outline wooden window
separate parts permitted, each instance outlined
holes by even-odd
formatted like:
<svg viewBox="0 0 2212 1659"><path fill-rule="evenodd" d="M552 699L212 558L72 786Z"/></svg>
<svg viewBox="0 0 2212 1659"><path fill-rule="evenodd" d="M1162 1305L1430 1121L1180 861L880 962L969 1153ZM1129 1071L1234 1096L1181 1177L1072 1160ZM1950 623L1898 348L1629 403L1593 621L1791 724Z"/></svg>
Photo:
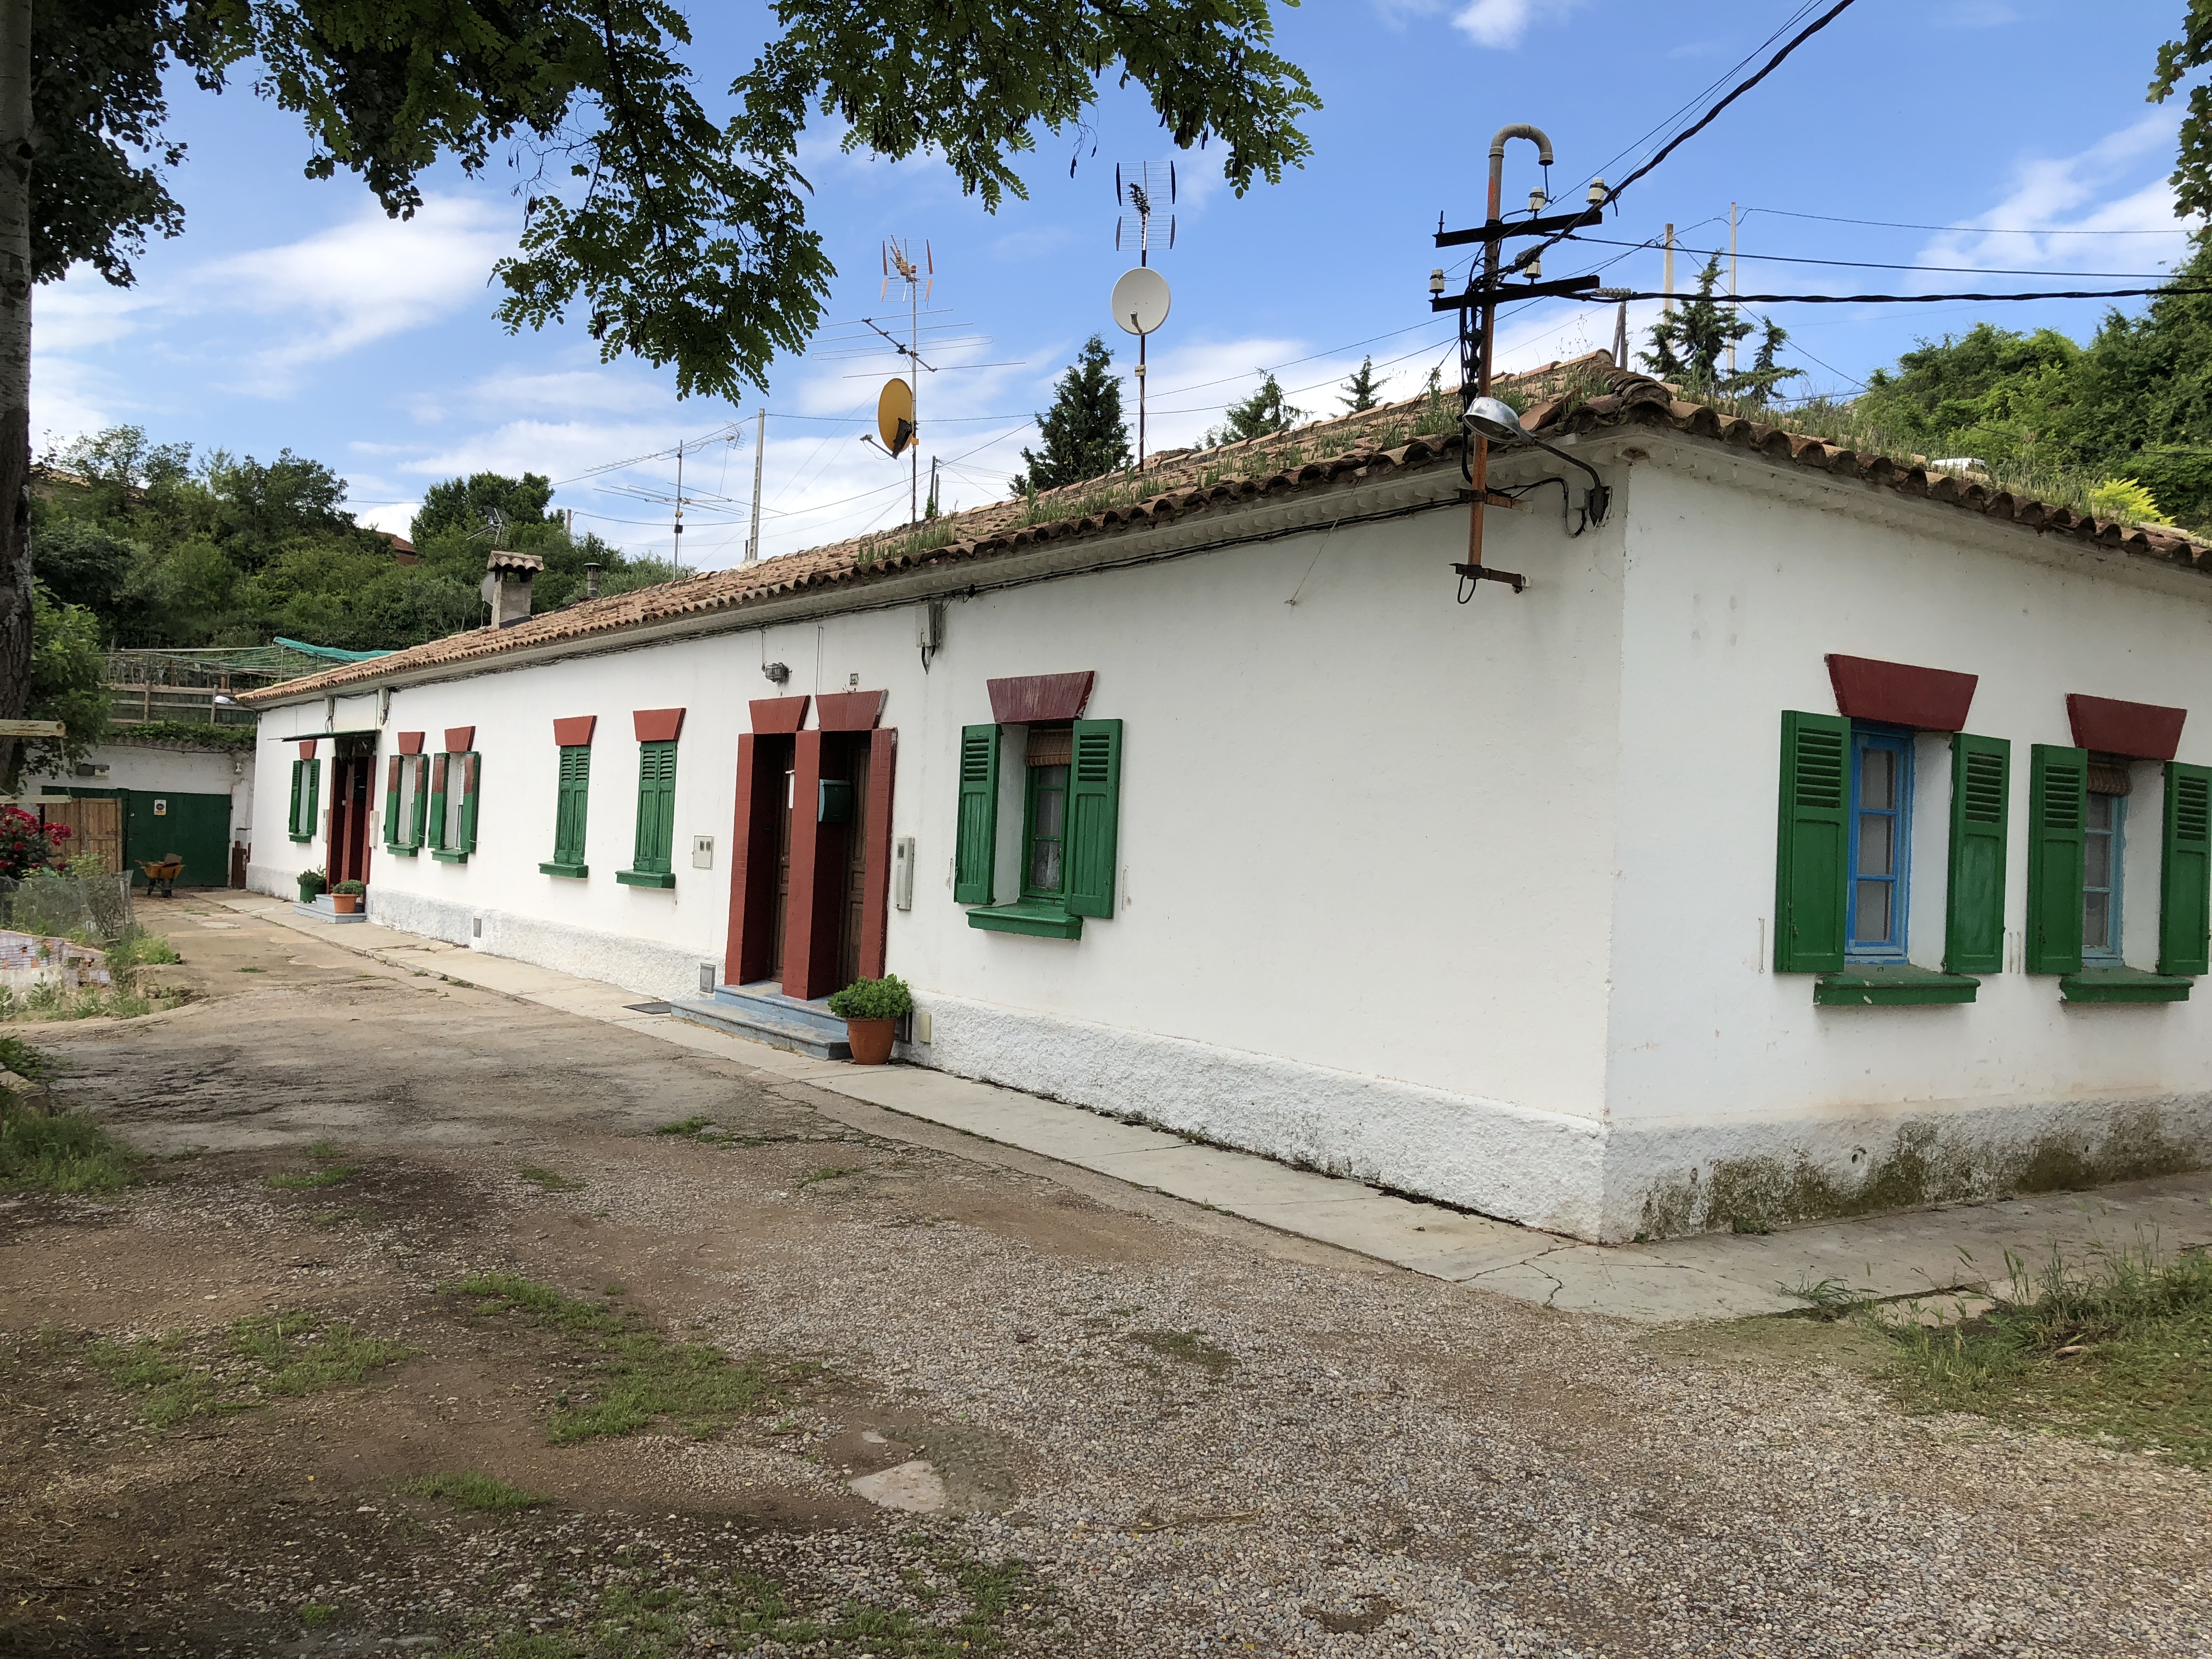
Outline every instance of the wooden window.
<svg viewBox="0 0 2212 1659"><path fill-rule="evenodd" d="M318 823L320 761L310 758L295 759L293 765L289 817L289 837L296 843L313 840Z"/></svg>
<svg viewBox="0 0 2212 1659"><path fill-rule="evenodd" d="M2212 768L2168 761L2166 770L2160 902L2159 973L2179 977L2208 973L2208 933L2212 933Z"/></svg>
<svg viewBox="0 0 2212 1659"><path fill-rule="evenodd" d="M2040 744L2032 746L2029 795L2028 908L2026 942L2026 969L2031 974L2073 975L2081 971L2088 755L2081 748Z"/></svg>
<svg viewBox="0 0 2212 1659"><path fill-rule="evenodd" d="M559 747L555 849L552 860L539 866L542 873L578 878L589 875L586 858L590 755L590 744L568 744Z"/></svg>
<svg viewBox="0 0 2212 1659"><path fill-rule="evenodd" d="M1058 903L1065 900L1066 850L1072 735L1066 728L1031 727L1027 756L1022 889L1023 898Z"/></svg>
<svg viewBox="0 0 2212 1659"><path fill-rule="evenodd" d="M420 754L392 756L387 762L384 840L386 851L403 856L415 856L423 842L427 805L428 757Z"/></svg>
<svg viewBox="0 0 2212 1659"><path fill-rule="evenodd" d="M1945 969L1954 974L1996 973L2003 970L2010 741L1959 732L1952 738L1952 798L1946 912Z"/></svg>
<svg viewBox="0 0 2212 1659"><path fill-rule="evenodd" d="M639 782L632 867L617 872L617 880L625 884L668 889L676 884L672 871L673 812L678 744L674 740L641 743Z"/></svg>
<svg viewBox="0 0 2212 1659"><path fill-rule="evenodd" d="M2086 795L2083 848L2082 959L2087 966L2117 966L2122 960L2125 797L2093 789Z"/></svg>
<svg viewBox="0 0 2212 1659"><path fill-rule="evenodd" d="M481 776L481 756L474 751L446 751L431 757L430 791L426 817L433 858L446 862L465 862L476 848Z"/></svg>
<svg viewBox="0 0 2212 1659"><path fill-rule="evenodd" d="M1850 723L1842 717L1789 710L1783 714L1774 963L1777 972L1824 973L1842 971L1845 957Z"/></svg>
<svg viewBox="0 0 2212 1659"><path fill-rule="evenodd" d="M1909 871L1912 745L1909 734L1854 727L1851 735L1851 789L1847 957L1873 961L1903 962L1905 958Z"/></svg>

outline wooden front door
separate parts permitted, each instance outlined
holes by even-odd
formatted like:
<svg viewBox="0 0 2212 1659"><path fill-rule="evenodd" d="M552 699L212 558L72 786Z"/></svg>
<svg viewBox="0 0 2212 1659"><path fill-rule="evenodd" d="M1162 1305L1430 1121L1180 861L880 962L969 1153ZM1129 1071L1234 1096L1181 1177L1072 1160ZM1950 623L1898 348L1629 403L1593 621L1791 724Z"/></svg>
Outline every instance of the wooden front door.
<svg viewBox="0 0 2212 1659"><path fill-rule="evenodd" d="M787 762L783 769L782 807L777 817L776 884L772 957L769 977L780 982L783 975L788 920L793 803L795 795L795 772Z"/></svg>
<svg viewBox="0 0 2212 1659"><path fill-rule="evenodd" d="M333 785L330 821L328 878L333 886L343 880L368 881L369 860L368 826L375 761L373 755L339 757L333 762Z"/></svg>

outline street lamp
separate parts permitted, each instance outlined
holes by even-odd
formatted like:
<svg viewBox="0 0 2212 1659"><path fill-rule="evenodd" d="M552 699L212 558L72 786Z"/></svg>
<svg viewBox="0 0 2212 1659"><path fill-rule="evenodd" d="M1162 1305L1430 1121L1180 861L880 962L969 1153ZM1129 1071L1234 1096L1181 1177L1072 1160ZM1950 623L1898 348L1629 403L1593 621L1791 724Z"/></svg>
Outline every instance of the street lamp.
<svg viewBox="0 0 2212 1659"><path fill-rule="evenodd" d="M1530 435L1522 426L1516 410L1499 398L1486 397L1474 398L1462 416L1462 423L1471 434L1495 443L1528 443L1586 472L1592 481L1583 506L1587 524L1602 524L1609 507L1610 493L1595 470L1582 460Z"/></svg>

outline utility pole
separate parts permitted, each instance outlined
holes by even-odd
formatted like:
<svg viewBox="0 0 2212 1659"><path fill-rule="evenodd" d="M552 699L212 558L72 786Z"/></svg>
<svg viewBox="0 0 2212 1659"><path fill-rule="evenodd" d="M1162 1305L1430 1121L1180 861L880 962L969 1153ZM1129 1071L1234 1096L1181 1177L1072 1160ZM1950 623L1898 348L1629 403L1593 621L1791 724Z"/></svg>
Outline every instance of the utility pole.
<svg viewBox="0 0 2212 1659"><path fill-rule="evenodd" d="M1664 249L1662 274L1663 313L1670 319L1674 313L1672 300L1675 290L1674 272L1674 225L1670 222L1664 227Z"/></svg>
<svg viewBox="0 0 2212 1659"><path fill-rule="evenodd" d="M1735 319L1738 312L1733 301L1738 291L1737 273L1737 234L1738 215L1737 204L1731 202L1729 210L1729 289L1731 300L1731 323ZM1732 337L1728 344L1728 368L1731 378L1737 373L1737 344Z"/></svg>
<svg viewBox="0 0 2212 1659"><path fill-rule="evenodd" d="M1446 232L1440 222L1435 242L1438 248L1480 242L1485 250L1462 295L1447 295L1442 270L1431 271L1431 310L1459 312L1462 412L1489 395L1494 364L1494 333L1499 304L1521 299L1587 295L1601 284L1595 274L1546 283L1540 280L1540 249L1517 257L1511 270L1534 280L1508 285L1501 283L1501 243L1510 237L1547 236L1600 223L1607 192L1601 179L1590 183L1585 210L1548 217L1540 216L1549 199L1542 189L1530 192L1530 218L1508 225L1502 215L1502 180L1506 143L1516 137L1535 144L1540 166L1549 168L1554 155L1548 137L1533 125L1516 124L1499 129L1490 146L1486 220L1479 228ZM1464 600L1482 580L1506 582L1519 592L1525 579L1514 573L1488 568L1483 562L1483 507L1488 501L1511 504L1504 496L1493 497L1486 484L1488 441L1463 426L1463 475L1470 487L1462 493L1470 504L1468 560L1453 567L1461 578Z"/></svg>
<svg viewBox="0 0 2212 1659"><path fill-rule="evenodd" d="M744 562L749 565L758 561L761 517L766 410L763 406L757 414L756 458L750 513L750 528Z"/></svg>
<svg viewBox="0 0 2212 1659"><path fill-rule="evenodd" d="M684 532L683 518L684 441L680 439L676 451L677 471L674 511L674 542L673 562L679 572L684 568L681 538Z"/></svg>

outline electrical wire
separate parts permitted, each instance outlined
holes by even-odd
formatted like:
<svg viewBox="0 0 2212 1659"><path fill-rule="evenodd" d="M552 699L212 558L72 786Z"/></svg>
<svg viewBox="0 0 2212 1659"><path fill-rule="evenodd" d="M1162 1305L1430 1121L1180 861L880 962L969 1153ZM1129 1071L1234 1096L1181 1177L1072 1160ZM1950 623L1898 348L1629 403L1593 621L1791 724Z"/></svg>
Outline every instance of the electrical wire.
<svg viewBox="0 0 2212 1659"><path fill-rule="evenodd" d="M2212 287L2185 288L2162 286L2156 288L2116 290L2081 290L2011 294L1973 293L1916 295L1745 295L1710 296L1713 304L1765 304L1796 303L1832 304L1884 303L1992 302L2057 300L2097 300L2182 295L2212 295ZM1698 297L1654 291L1619 294L1615 299L1679 301Z"/></svg>
<svg viewBox="0 0 2212 1659"><path fill-rule="evenodd" d="M2180 223L2172 229L2103 229L2055 228L2036 229L1871 221L1753 205L1741 210L1741 216L1757 213L1863 227L1911 229L1978 234L2004 234L2044 236L2093 236L2148 235L2166 236L2192 234L2192 227Z"/></svg>
<svg viewBox="0 0 2212 1659"><path fill-rule="evenodd" d="M2166 273L2060 270L1877 262L1732 252L1729 250L1688 247L1677 242L1674 252L1714 258L1863 269L1950 273L2159 281ZM1640 250L1658 245L1648 241L1637 243L1577 234L1568 239L1572 241Z"/></svg>

